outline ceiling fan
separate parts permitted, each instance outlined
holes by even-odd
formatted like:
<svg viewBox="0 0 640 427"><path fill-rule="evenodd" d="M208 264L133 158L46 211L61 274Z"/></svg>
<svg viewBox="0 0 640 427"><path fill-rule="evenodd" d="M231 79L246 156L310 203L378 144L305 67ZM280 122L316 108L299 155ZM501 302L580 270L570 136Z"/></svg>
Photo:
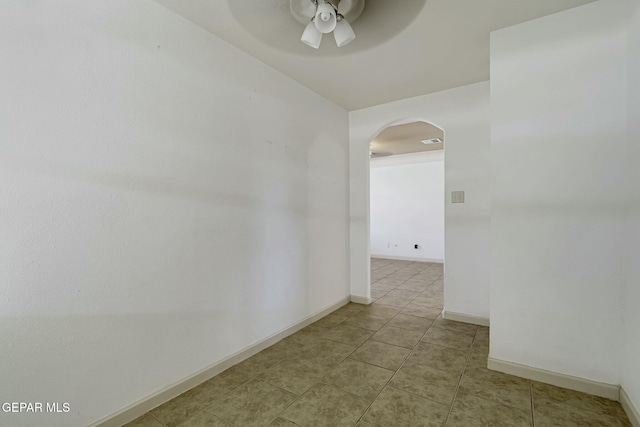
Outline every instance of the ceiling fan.
<svg viewBox="0 0 640 427"><path fill-rule="evenodd" d="M412 23L424 7L426 0L405 0L399 1L377 0L226 0L231 13L240 26L257 40L271 48L299 56L328 57L349 54L373 48L395 37ZM336 43L321 43L323 35L333 33Z"/></svg>
<svg viewBox="0 0 640 427"><path fill-rule="evenodd" d="M360 17L365 6L365 0L290 0L290 9L291 13L296 20L306 26L300 41L313 48L318 49L321 43L323 34L327 34L333 32L337 47L342 47L354 40L356 36L350 24Z"/></svg>

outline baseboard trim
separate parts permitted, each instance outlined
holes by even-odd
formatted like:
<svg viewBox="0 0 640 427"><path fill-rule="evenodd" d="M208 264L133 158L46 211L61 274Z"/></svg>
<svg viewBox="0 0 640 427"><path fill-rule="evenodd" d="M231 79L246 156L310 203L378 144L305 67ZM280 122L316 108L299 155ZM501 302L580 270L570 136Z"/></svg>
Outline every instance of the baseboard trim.
<svg viewBox="0 0 640 427"><path fill-rule="evenodd" d="M152 409L168 401L190 389L208 380L234 365L248 358L325 316L350 302L352 297L347 297L334 304L291 325L260 341L237 352L222 360L217 362L190 376L167 387L128 406L119 411L92 424L88 427L119 427L141 416Z"/></svg>
<svg viewBox="0 0 640 427"><path fill-rule="evenodd" d="M350 300L351 302L361 304L368 305L372 303L373 301L374 300L370 297L359 296L355 295L351 295Z"/></svg>
<svg viewBox="0 0 640 427"><path fill-rule="evenodd" d="M633 403L628 395L622 387L620 390L620 401L621 405L625 411L633 427L640 427L640 413L637 408L633 404Z"/></svg>
<svg viewBox="0 0 640 427"><path fill-rule="evenodd" d="M620 400L620 386L590 380L527 366L488 357L488 369L548 384L618 401Z"/></svg>
<svg viewBox="0 0 640 427"><path fill-rule="evenodd" d="M420 262L424 262L444 264L444 259L430 259L410 257L403 257L387 255L380 255L370 254L371 258L385 259L394 260L409 261Z"/></svg>
<svg viewBox="0 0 640 427"><path fill-rule="evenodd" d="M471 315L444 310L442 315L444 319L449 320L472 324L483 326L490 326L490 319L486 317Z"/></svg>

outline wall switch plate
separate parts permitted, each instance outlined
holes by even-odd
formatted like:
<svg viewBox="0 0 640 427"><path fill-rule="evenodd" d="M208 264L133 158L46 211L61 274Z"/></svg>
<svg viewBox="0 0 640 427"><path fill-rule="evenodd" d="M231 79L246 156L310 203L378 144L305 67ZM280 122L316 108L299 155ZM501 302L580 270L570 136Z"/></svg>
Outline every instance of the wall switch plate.
<svg viewBox="0 0 640 427"><path fill-rule="evenodd" d="M452 191L452 203L464 203L464 191Z"/></svg>

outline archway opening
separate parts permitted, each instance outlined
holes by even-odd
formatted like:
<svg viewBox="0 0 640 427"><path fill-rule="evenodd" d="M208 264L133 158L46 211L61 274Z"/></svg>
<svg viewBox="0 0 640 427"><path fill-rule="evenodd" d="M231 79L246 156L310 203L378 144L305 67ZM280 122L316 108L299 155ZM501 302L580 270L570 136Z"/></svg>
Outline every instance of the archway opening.
<svg viewBox="0 0 640 427"><path fill-rule="evenodd" d="M443 274L444 252L444 211L445 205L444 178L444 155L445 137L443 129L425 120L409 120L389 124L379 131L369 142L369 219L370 291L371 300L380 304L402 307L406 314L433 317L443 308L444 282Z"/></svg>

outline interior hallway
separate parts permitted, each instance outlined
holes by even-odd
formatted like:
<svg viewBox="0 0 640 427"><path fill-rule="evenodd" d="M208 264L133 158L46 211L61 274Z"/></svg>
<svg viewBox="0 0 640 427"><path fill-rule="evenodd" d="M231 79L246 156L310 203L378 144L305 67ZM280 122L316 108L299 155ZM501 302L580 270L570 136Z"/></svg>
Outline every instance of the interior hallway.
<svg viewBox="0 0 640 427"><path fill-rule="evenodd" d="M486 361L489 350L489 329L442 319L443 297L442 265L428 263L372 259L372 295L376 301L370 306L349 304L300 331L130 423L127 427L274 426L328 427L345 426L371 427L430 426L464 427L487 426L550 426L575 427L631 426L619 403L487 370Z"/></svg>

